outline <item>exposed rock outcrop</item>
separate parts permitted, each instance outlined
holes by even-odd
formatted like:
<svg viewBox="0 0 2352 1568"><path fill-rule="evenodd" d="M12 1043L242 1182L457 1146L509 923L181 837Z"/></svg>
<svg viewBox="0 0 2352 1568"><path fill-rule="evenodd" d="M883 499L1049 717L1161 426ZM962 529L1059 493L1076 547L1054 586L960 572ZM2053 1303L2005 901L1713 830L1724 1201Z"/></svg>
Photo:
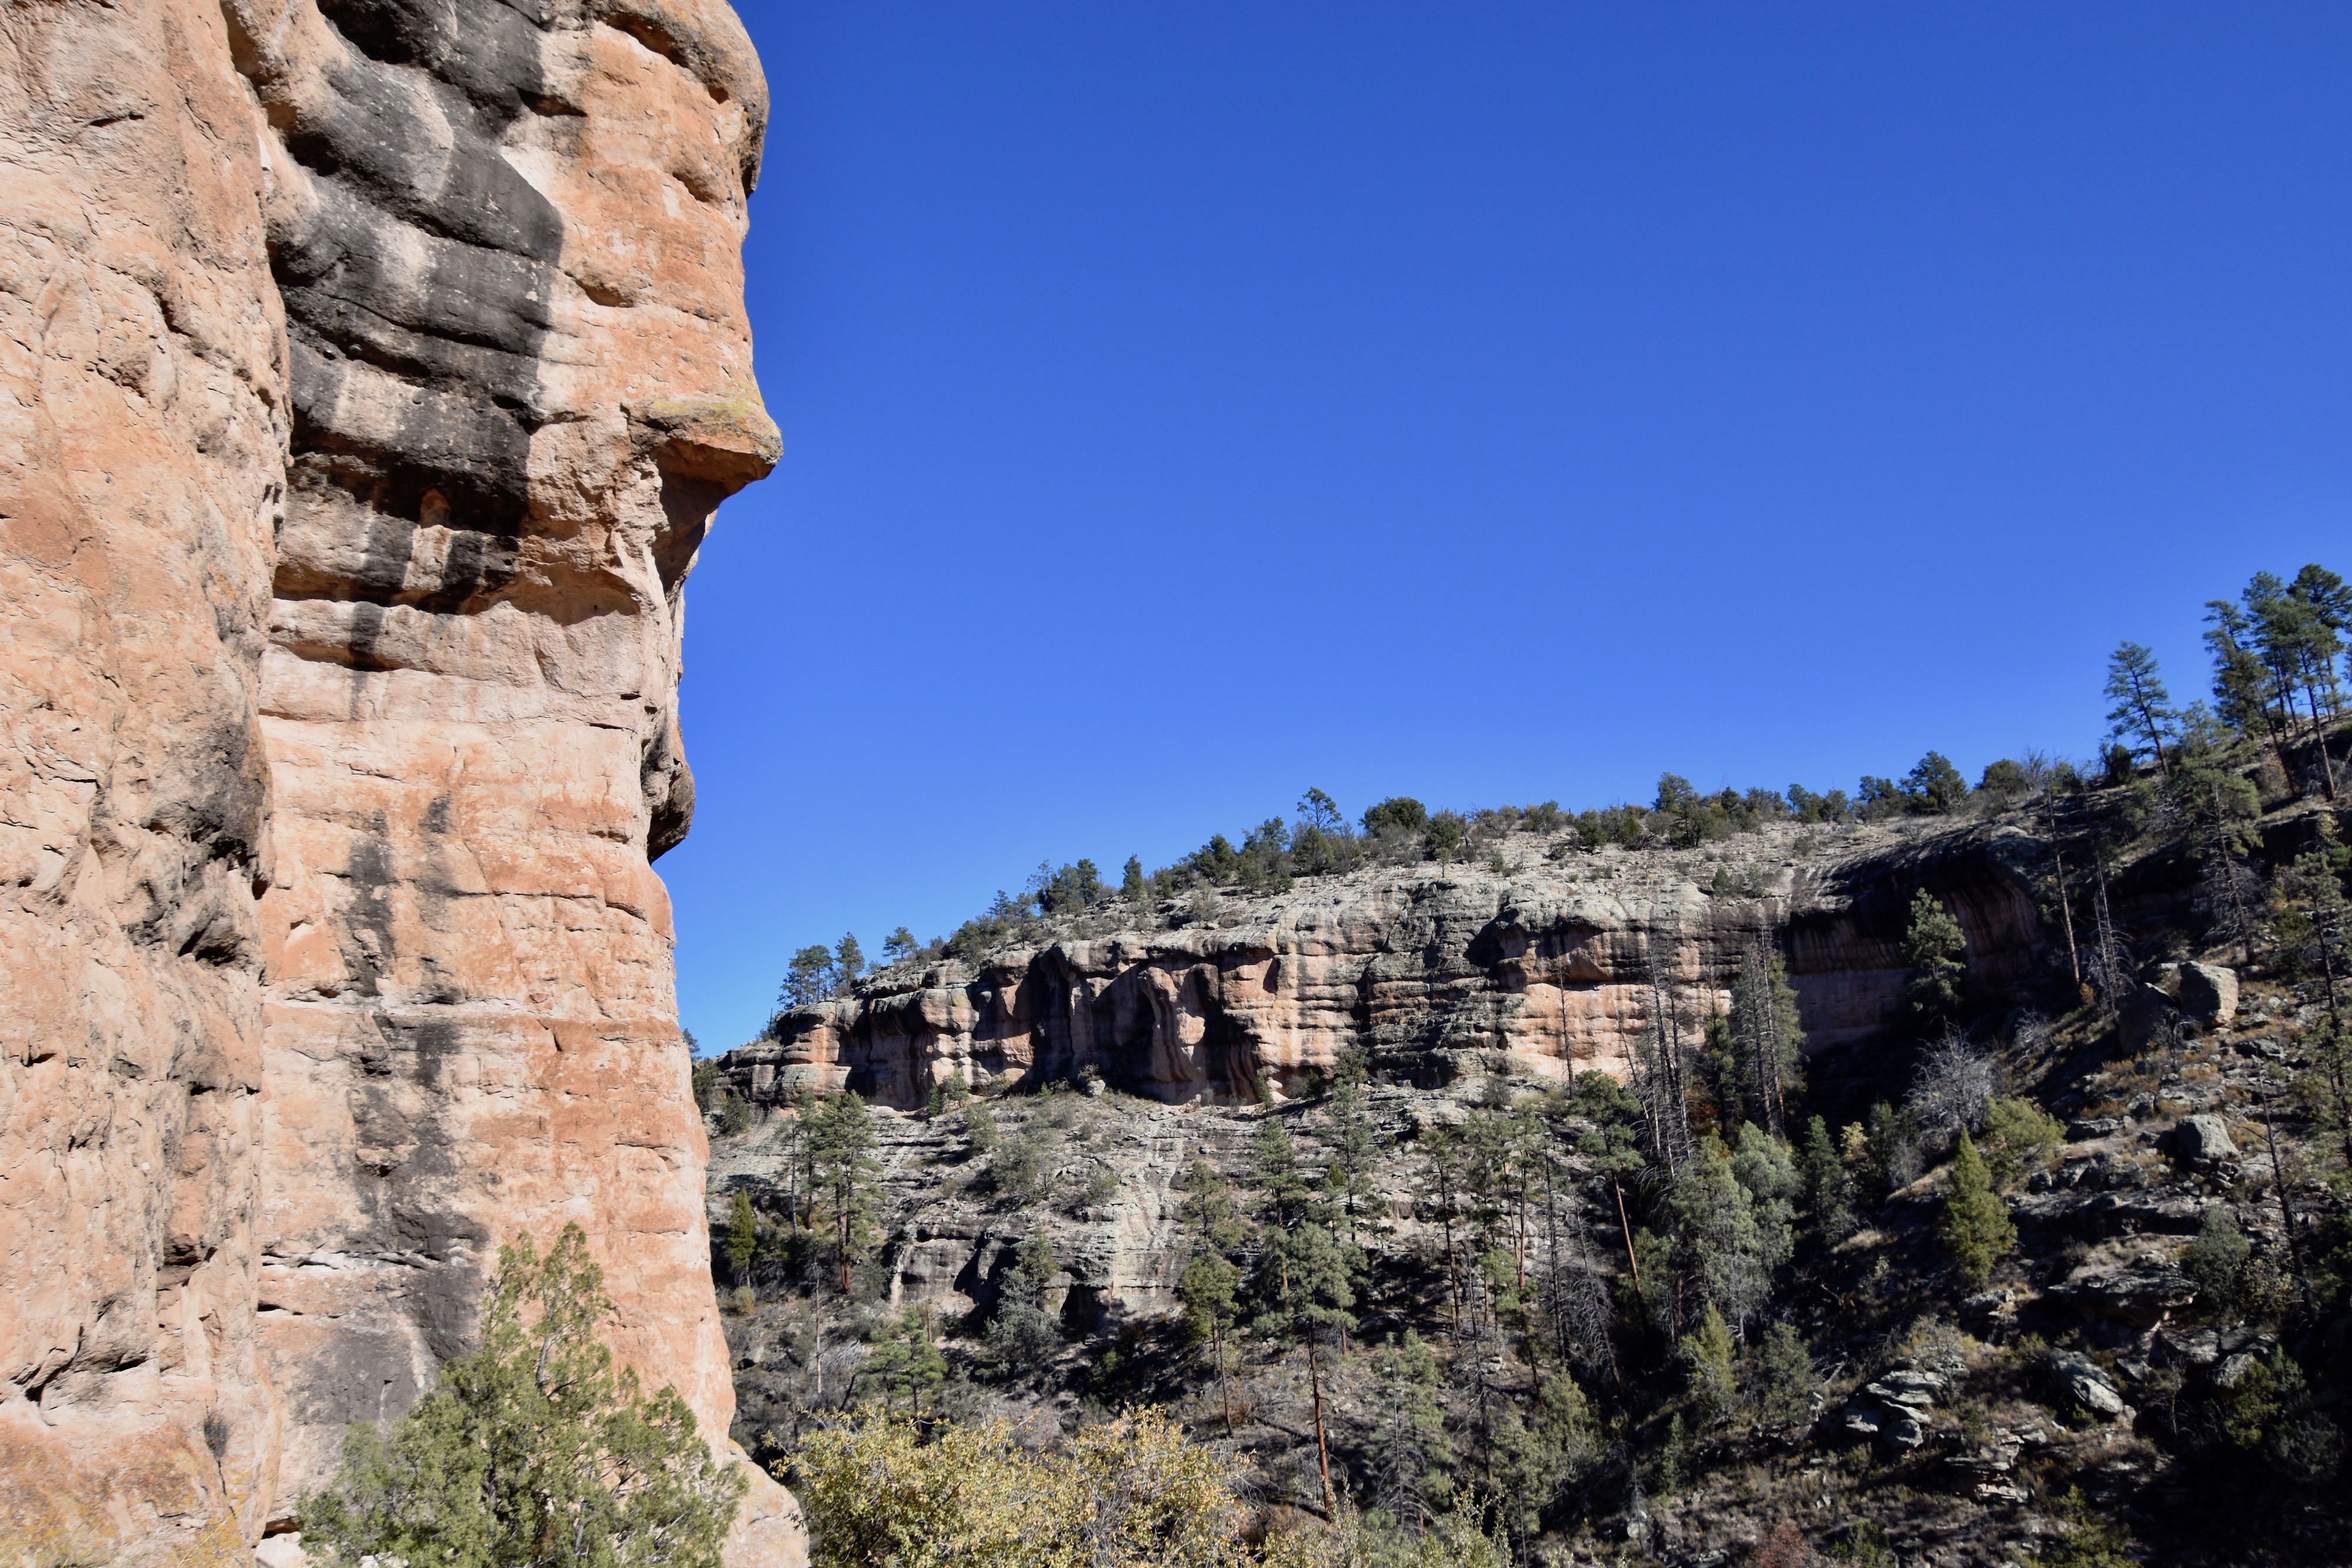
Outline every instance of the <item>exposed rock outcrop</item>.
<svg viewBox="0 0 2352 1568"><path fill-rule="evenodd" d="M216 5L161 0L148 5L11 7L0 62L0 1536L41 1562L211 1558L237 1549L269 1498L278 1457L276 1407L258 1369L255 1315L262 1067L256 880L265 873L266 778L256 714L288 424L287 374L261 211L263 153Z"/></svg>
<svg viewBox="0 0 2352 1568"><path fill-rule="evenodd" d="M731 1083L755 1103L778 1103L805 1088L849 1086L883 1103L909 1108L950 1075L976 1083L1066 1077L1090 1069L1120 1087L1171 1102L1288 1094L1349 1049L1364 1049L1375 1073L1395 1082L1434 1085L1493 1065L1547 1078L1595 1067L1622 1075L1637 1036L1656 1022L1668 994L1690 1030L1724 994L1744 956L1760 942L1784 956L1811 1050L1865 1040L1885 1027L1908 974L1900 948L1914 890L1923 886L1946 900L1966 930L1973 977L1998 988L2034 973L2051 956L2031 887L2043 848L2015 826L1896 824L1848 830L1800 852L1798 830L1782 826L1715 857L1695 851L1546 857L1537 839L1508 870L1425 864L1302 880L1290 890L1146 912L1118 902L1045 944L1013 946L975 962L904 963L858 984L851 996L785 1013L771 1034L723 1058Z"/></svg>
<svg viewBox="0 0 2352 1568"><path fill-rule="evenodd" d="M682 585L715 507L773 464L779 445L753 387L739 250L765 120L765 86L740 22L720 0L165 0L132 7L59 5L9 14L0 78L6 445L0 449L0 568L8 1000L0 1222L7 1263L0 1496L57 1560L142 1559L247 1542L331 1464L347 1422L398 1414L467 1342L482 1273L514 1233L583 1223L619 1305L616 1345L724 1433L733 1399L710 1297L700 1186L706 1151L675 1017L667 897L648 862L684 836L693 800L676 722ZM789 1500L764 1481L736 1561L796 1558Z"/></svg>

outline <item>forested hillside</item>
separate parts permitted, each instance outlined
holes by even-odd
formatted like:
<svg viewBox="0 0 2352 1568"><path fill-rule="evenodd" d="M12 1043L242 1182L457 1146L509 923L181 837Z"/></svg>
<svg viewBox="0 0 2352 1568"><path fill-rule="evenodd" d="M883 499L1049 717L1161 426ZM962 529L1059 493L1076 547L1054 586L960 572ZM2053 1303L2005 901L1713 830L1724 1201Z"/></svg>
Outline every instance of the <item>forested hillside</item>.
<svg viewBox="0 0 2352 1568"><path fill-rule="evenodd" d="M1086 861L1051 869L944 941L897 934L872 967L852 941L800 954L766 1035L699 1070L713 1131L714 1265L738 1368L738 1437L807 1502L822 1562L2326 1563L2342 1561L2352 1226L2352 983L2342 669L2352 592L2315 566L2208 606L2210 698L2180 706L2146 648L2124 644L2108 669L2112 730L2088 763L2025 755L1965 776L1940 755L1854 790L1697 791L1669 774L1647 807L1433 811L1399 799L1346 819L1329 798L1113 887Z"/></svg>

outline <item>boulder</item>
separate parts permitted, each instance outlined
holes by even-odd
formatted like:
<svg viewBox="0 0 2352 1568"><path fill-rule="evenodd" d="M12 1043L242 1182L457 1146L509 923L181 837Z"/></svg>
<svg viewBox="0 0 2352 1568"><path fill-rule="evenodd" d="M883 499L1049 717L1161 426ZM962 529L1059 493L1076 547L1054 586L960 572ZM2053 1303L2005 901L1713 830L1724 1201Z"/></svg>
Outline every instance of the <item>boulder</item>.
<svg viewBox="0 0 2352 1568"><path fill-rule="evenodd" d="M2171 1132L2171 1151L2178 1159L2193 1166L2206 1166L2239 1157L2240 1152L2221 1116L2207 1112L2184 1117Z"/></svg>
<svg viewBox="0 0 2352 1568"><path fill-rule="evenodd" d="M2171 998L2158 988L2142 983L2131 986L2118 1000L2120 1046L2126 1054L2146 1049L2168 1029L2177 1027L2178 1014Z"/></svg>
<svg viewBox="0 0 2352 1568"><path fill-rule="evenodd" d="M1981 1291L1966 1298L1959 1303L1958 1310L1963 1318L1979 1322L1994 1318L2011 1310L2016 1302L2016 1291L2006 1287Z"/></svg>
<svg viewBox="0 0 2352 1568"><path fill-rule="evenodd" d="M1951 1468L1963 1473L1990 1477L2006 1474L2012 1469L2023 1446L2021 1439L2011 1430L1996 1427L1981 1441L1963 1447L1948 1457L1946 1462Z"/></svg>
<svg viewBox="0 0 2352 1568"><path fill-rule="evenodd" d="M1927 1428L1919 1415L1904 1406L1888 1406L1879 1436L1881 1440L1892 1448L1907 1450L1920 1448L1926 1441Z"/></svg>
<svg viewBox="0 0 2352 1568"><path fill-rule="evenodd" d="M1948 1392L1948 1381L1937 1374L1908 1368L1899 1368L1890 1371L1868 1385L1865 1392L1884 1404L1922 1409L1933 1408L1938 1398Z"/></svg>
<svg viewBox="0 0 2352 1568"><path fill-rule="evenodd" d="M2115 1192L2141 1190L2150 1185L2151 1178L2147 1169L2126 1155L2115 1153L2101 1157L2087 1175L2086 1185L2094 1185L2101 1191Z"/></svg>
<svg viewBox="0 0 2352 1568"><path fill-rule="evenodd" d="M2125 1415L2129 1409L2103 1369L2084 1354L2055 1349L2048 1354L2047 1366L2053 1387L2079 1406L2108 1420Z"/></svg>
<svg viewBox="0 0 2352 1568"><path fill-rule="evenodd" d="M1916 1449L1926 1441L1926 1428L1920 1413L1902 1404L1893 1404L1867 1395L1848 1403L1843 1416L1843 1427L1852 1435L1873 1437L1895 1448Z"/></svg>
<svg viewBox="0 0 2352 1568"><path fill-rule="evenodd" d="M2179 1271L2151 1255L2109 1270L2077 1270L2066 1281L2052 1289L2050 1294L2089 1314L2116 1317L2144 1326L2160 1322L2169 1312L2195 1299L2195 1289Z"/></svg>
<svg viewBox="0 0 2352 1568"><path fill-rule="evenodd" d="M2182 1013L2208 1027L2229 1021L2236 1012L2239 998L2239 981L2234 970L2225 967L2200 963L2190 963L2180 967L2178 1000Z"/></svg>

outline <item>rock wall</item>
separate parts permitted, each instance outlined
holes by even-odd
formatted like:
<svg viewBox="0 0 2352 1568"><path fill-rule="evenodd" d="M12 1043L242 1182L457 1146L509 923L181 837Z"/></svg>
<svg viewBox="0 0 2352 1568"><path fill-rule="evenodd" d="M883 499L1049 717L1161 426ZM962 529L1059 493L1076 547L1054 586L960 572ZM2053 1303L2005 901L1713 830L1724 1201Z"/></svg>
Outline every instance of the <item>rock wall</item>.
<svg viewBox="0 0 2352 1568"><path fill-rule="evenodd" d="M234 1554L268 1496L277 1459L275 1405L258 1369L255 1318L262 1030L255 885L264 871L266 778L256 713L288 423L286 364L261 214L262 152L215 5L159 0L137 6L9 6L0 32L0 1536L37 1563Z"/></svg>
<svg viewBox="0 0 2352 1568"><path fill-rule="evenodd" d="M779 444L753 386L739 250L765 120L765 84L738 19L719 0L170 0L120 8L60 0L0 19L0 309L9 313L0 414L0 842L7 857L0 1326L0 1517L47 1562L136 1560L248 1542L330 1469L347 1423L400 1413L468 1338L482 1274L514 1233L584 1224L618 1304L617 1346L724 1433L733 1400L710 1294L700 1190L706 1151L675 1017L667 897L648 862L684 836L693 800L675 716L683 582L717 505L773 465ZM797 1558L789 1500L765 1483L730 1552L736 1562Z"/></svg>
<svg viewBox="0 0 2352 1568"><path fill-rule="evenodd" d="M912 1108L941 1080L1056 1079L1091 1068L1116 1086L1171 1102L1255 1099L1259 1080L1279 1096L1349 1049L1363 1049L1379 1077L1429 1086L1498 1067L1541 1078L1596 1068L1623 1075L1634 1040L1660 1017L1654 970L1688 1030L1724 998L1745 953L1763 942L1784 956L1811 1051L1869 1040L1885 1029L1908 974L1899 948L1916 889L1944 897L1969 934L1971 971L1979 982L2003 986L2047 967L2054 936L2040 924L2032 883L2045 851L2018 826L1906 824L1849 830L1801 851L1798 830L1779 828L1713 858L1692 851L1545 858L1539 842L1508 871L1420 865L1304 880L1286 893L1249 896L1225 889L1214 911L1112 909L1054 941L1009 947L974 963L902 964L860 983L850 996L785 1013L772 1032L722 1059L733 1087L756 1103L777 1104L809 1088L851 1087L885 1105Z"/></svg>

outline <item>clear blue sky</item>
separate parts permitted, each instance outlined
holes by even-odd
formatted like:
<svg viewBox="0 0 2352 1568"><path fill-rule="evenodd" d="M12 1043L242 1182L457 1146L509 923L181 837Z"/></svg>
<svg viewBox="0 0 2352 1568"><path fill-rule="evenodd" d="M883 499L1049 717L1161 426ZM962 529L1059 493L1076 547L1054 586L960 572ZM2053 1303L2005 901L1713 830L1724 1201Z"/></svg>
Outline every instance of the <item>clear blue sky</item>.
<svg viewBox="0 0 2352 1568"><path fill-rule="evenodd" d="M2180 697L2203 691L2200 606L2261 570L2352 560L2352 9L2341 5L934 4L743 0L776 102L747 257L761 385L786 442L775 476L727 505L690 586L685 727L700 796L692 838L659 863L676 900L684 1019L711 1051L758 1029L792 948L855 930L871 953L895 925L939 936L1046 859L1159 864L1326 789L1352 812L1391 792L1453 805L1646 799L1662 768L1717 784L1844 786L1942 748L1969 770L2031 746L2080 757L2100 737L2104 654L2125 636L2153 644Z"/></svg>

